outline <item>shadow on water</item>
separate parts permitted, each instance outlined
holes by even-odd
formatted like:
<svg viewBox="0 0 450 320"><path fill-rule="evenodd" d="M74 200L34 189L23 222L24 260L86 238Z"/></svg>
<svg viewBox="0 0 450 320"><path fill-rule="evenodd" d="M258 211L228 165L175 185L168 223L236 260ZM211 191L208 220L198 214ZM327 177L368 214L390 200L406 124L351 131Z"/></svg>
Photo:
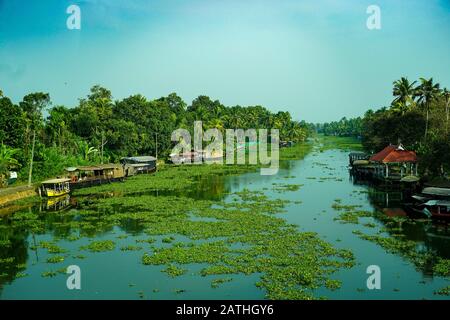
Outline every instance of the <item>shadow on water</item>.
<svg viewBox="0 0 450 320"><path fill-rule="evenodd" d="M429 275L433 275L433 267L437 257L448 259L450 258L450 227L447 221L435 221L421 217L411 216L405 205L411 203L411 196L416 192L408 189L403 190L387 189L381 188L367 180L362 180L355 177L350 174L350 179L355 185L366 186L367 190L367 199L373 208L380 212L382 216L374 216L379 222L383 223L387 232L392 236L405 241L412 241L418 244L418 250L425 256L430 257L428 263L421 267L423 274ZM396 217L404 218L396 221Z"/></svg>

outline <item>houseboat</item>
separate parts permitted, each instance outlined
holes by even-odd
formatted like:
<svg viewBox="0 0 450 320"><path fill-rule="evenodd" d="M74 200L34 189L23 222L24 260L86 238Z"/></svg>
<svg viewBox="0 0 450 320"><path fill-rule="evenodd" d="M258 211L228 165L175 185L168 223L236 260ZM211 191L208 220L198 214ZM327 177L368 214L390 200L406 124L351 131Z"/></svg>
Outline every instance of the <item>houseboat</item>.
<svg viewBox="0 0 450 320"><path fill-rule="evenodd" d="M170 159L169 160L174 164L187 164L198 163L202 163L202 154L201 152L193 151L187 152L185 152L177 154L174 153L169 155Z"/></svg>
<svg viewBox="0 0 450 320"><path fill-rule="evenodd" d="M72 180L65 178L60 178L56 179L53 179L45 181L43 181L41 186L39 190L41 196L50 197L59 197L68 194L70 191L70 181Z"/></svg>
<svg viewBox="0 0 450 320"><path fill-rule="evenodd" d="M88 187L101 184L114 182L115 181L121 181L125 178L123 165L118 164L100 164L102 165L90 166L86 166L72 167L66 168L67 173L70 180L70 188L75 189L83 187Z"/></svg>
<svg viewBox="0 0 450 320"><path fill-rule="evenodd" d="M157 158L150 156L136 156L134 157L123 157L120 161L124 169L124 173L126 177L132 176L136 174L147 173L155 172L157 168Z"/></svg>

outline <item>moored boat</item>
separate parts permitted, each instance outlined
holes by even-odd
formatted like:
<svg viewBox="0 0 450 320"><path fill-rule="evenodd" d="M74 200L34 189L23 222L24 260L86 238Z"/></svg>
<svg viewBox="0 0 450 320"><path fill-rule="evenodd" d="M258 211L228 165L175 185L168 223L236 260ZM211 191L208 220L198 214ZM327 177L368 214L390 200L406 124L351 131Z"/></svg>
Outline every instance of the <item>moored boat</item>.
<svg viewBox="0 0 450 320"><path fill-rule="evenodd" d="M440 199L446 199L450 200L450 188L432 187L426 187L422 190L422 194L427 197L430 197Z"/></svg>
<svg viewBox="0 0 450 320"><path fill-rule="evenodd" d="M40 192L42 196L51 197L59 197L68 194L70 191L70 184L69 186L70 179L64 178L60 178L56 179L53 179L45 181L43 181L41 186L40 188Z"/></svg>

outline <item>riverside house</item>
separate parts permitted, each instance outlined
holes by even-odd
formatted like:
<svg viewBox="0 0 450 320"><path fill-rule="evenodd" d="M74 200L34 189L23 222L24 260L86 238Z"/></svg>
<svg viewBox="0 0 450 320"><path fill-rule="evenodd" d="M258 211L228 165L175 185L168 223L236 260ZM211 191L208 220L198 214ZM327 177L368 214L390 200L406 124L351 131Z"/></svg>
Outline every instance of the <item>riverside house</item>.
<svg viewBox="0 0 450 320"><path fill-rule="evenodd" d="M418 171L417 156L415 152L406 150L401 144L397 145L389 145L381 151L373 155L368 160L373 167L373 177L378 179L385 180L408 182L413 182L418 180Z"/></svg>

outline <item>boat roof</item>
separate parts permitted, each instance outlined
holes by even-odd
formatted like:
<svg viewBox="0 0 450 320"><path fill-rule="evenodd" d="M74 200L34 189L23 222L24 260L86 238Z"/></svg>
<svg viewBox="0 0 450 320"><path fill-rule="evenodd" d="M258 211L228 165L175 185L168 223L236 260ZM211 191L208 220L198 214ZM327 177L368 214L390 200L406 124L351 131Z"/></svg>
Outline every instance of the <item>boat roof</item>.
<svg viewBox="0 0 450 320"><path fill-rule="evenodd" d="M42 184L52 184L63 183L71 181L70 179L66 178L57 178L48 180L42 182Z"/></svg>
<svg viewBox="0 0 450 320"><path fill-rule="evenodd" d="M422 193L425 194L430 195L445 196L449 196L450 198L450 188L445 188L431 187L427 187L423 189Z"/></svg>
<svg viewBox="0 0 450 320"><path fill-rule="evenodd" d="M123 166L119 164L115 164L111 163L112 164L104 164L98 165L98 168L101 169L113 169L122 167Z"/></svg>
<svg viewBox="0 0 450 320"><path fill-rule="evenodd" d="M88 171L101 170L101 168L96 166L80 166L76 167L70 167L66 168L66 171L72 172L73 171Z"/></svg>
<svg viewBox="0 0 450 320"><path fill-rule="evenodd" d="M445 206L450 207L450 201L444 200L430 200L425 203L424 204L424 205L429 206Z"/></svg>
<svg viewBox="0 0 450 320"><path fill-rule="evenodd" d="M119 164L99 164L101 165L91 166L86 166L70 167L66 168L66 171L70 172L77 171L92 171L108 169L112 169L121 167L121 165Z"/></svg>
<svg viewBox="0 0 450 320"><path fill-rule="evenodd" d="M412 198L413 198L420 201L425 201L425 200L429 199L429 198L417 195L413 195Z"/></svg>
<svg viewBox="0 0 450 320"><path fill-rule="evenodd" d="M157 159L155 157L151 156L136 156L132 157L125 157L121 158L121 161L125 161L142 162L156 161Z"/></svg>
<svg viewBox="0 0 450 320"><path fill-rule="evenodd" d="M126 164L126 166L131 167L146 167L151 165L152 164L144 163L136 163L132 164Z"/></svg>

